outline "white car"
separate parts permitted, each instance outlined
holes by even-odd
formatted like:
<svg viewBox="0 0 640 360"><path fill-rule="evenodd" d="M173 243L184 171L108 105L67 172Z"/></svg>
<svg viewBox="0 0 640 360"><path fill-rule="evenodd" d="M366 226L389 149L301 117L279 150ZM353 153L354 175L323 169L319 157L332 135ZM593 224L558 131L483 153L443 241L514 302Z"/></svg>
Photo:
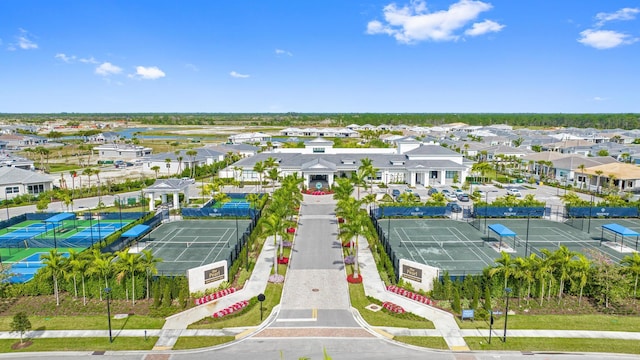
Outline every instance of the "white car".
<svg viewBox="0 0 640 360"><path fill-rule="evenodd" d="M507 194L510 195L517 197L522 197L522 193L517 189L513 188L508 188L507 190Z"/></svg>
<svg viewBox="0 0 640 360"><path fill-rule="evenodd" d="M449 193L444 193L445 195L445 199L447 199L449 201L457 201L457 196L453 193L447 192Z"/></svg>

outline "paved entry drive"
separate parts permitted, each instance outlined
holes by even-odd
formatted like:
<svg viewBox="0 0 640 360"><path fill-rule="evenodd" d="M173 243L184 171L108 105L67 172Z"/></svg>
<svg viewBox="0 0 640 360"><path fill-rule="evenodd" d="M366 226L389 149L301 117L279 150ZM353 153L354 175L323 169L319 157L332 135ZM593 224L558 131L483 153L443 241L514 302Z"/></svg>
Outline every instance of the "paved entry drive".
<svg viewBox="0 0 640 360"><path fill-rule="evenodd" d="M329 196L305 196L301 207L298 231L295 239L290 266L286 278L281 305L281 311L273 327L337 327L360 328L353 318L351 312L341 246L337 238L338 229L335 213L335 201Z"/></svg>

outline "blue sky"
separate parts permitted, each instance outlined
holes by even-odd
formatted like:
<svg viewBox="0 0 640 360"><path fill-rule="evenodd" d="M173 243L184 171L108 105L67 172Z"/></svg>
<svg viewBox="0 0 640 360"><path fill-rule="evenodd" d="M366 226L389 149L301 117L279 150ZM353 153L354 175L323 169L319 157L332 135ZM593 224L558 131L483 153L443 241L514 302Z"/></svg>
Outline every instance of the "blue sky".
<svg viewBox="0 0 640 360"><path fill-rule="evenodd" d="M640 5L637 1L531 0L474 1L470 0L396 1L325 0L321 1L65 1L1 0L0 5L0 113L87 112L447 112L533 112L602 113L640 112Z"/></svg>

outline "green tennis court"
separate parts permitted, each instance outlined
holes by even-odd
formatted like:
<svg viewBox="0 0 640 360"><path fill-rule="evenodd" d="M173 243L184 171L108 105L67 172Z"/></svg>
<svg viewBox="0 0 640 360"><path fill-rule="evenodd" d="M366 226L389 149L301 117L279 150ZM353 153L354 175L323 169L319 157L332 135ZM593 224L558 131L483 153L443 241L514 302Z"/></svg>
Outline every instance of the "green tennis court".
<svg viewBox="0 0 640 360"><path fill-rule="evenodd" d="M165 275L185 275L186 270L229 258L242 235L247 229L250 224L250 220L231 220L199 220L177 221L164 224L153 231L136 245L132 246L132 251L139 251L143 249L151 250L154 256L164 260L157 265L159 273Z"/></svg>
<svg viewBox="0 0 640 360"><path fill-rule="evenodd" d="M542 219L502 219L488 219L485 227L484 218L473 226L469 223L452 220L434 219L383 219L379 223L397 257L403 258L443 269L455 276L459 275L481 273L483 268L495 265L495 259L500 257L496 244L500 241L499 236L486 228L493 224L502 224L517 234L515 237L503 237L503 243L513 257L534 253L540 255L543 248L554 252L561 244L574 251L587 255L591 250L603 253L618 263L627 253L619 251L620 236L615 243L613 234L601 241L601 230L589 233L574 228L566 224ZM625 246L635 246L635 239L625 240ZM607 223L619 222L609 220Z"/></svg>

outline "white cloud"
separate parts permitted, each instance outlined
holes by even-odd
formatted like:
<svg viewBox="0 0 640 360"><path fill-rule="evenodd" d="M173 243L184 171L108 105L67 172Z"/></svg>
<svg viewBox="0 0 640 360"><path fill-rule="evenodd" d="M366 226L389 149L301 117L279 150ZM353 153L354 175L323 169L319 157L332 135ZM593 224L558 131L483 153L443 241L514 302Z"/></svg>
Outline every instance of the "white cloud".
<svg viewBox="0 0 640 360"><path fill-rule="evenodd" d="M28 50L37 49L39 45L32 40L31 39L32 35L28 31L24 29L20 28L20 35L16 36L16 43L9 43L7 49L13 51L19 49Z"/></svg>
<svg viewBox="0 0 640 360"><path fill-rule="evenodd" d="M146 67L142 66L136 66L136 73L128 76L131 77L149 80L153 80L165 77L167 75L161 70L155 66Z"/></svg>
<svg viewBox="0 0 640 360"><path fill-rule="evenodd" d="M95 73L99 75L106 76L108 76L114 74L118 74L122 72L121 68L108 62L104 62L95 69Z"/></svg>
<svg viewBox="0 0 640 360"><path fill-rule="evenodd" d="M596 14L597 26L601 26L610 21L626 21L635 19L636 14L640 13L640 8L624 8L612 13L605 13L603 12Z"/></svg>
<svg viewBox="0 0 640 360"><path fill-rule="evenodd" d="M597 96L593 98L593 102L594 101L598 102L606 100L605 98L599 97Z"/></svg>
<svg viewBox="0 0 640 360"><path fill-rule="evenodd" d="M199 68L193 64L189 63L185 64L185 67L192 70L192 71L197 72L199 71Z"/></svg>
<svg viewBox="0 0 640 360"><path fill-rule="evenodd" d="M384 34L392 36L400 43L413 43L421 41L454 41L460 39L459 31L476 19L482 13L491 9L492 5L481 1L469 0L461 0L449 6L448 10L429 12L425 2L421 0L417 0L400 8L394 3L385 6L383 10L385 22L374 20L367 23L367 34ZM473 28L467 30L467 35L474 36L481 35L481 32L500 31L504 26L493 21L489 23L485 22L474 24Z"/></svg>
<svg viewBox="0 0 640 360"><path fill-rule="evenodd" d="M283 55L292 56L294 55L290 52L285 50L280 49L276 49L275 51L276 55Z"/></svg>
<svg viewBox="0 0 640 360"><path fill-rule="evenodd" d="M608 49L618 47L618 46L631 44L639 40L638 38L632 38L627 34L610 30L599 30L587 29L580 33L581 37L577 41L583 44L598 49Z"/></svg>
<svg viewBox="0 0 640 360"><path fill-rule="evenodd" d="M485 20L485 21L478 23L473 24L471 29L467 29L465 32L466 35L473 36L477 36L492 32L498 32L502 30L505 26L490 20Z"/></svg>
<svg viewBox="0 0 640 360"><path fill-rule="evenodd" d="M89 57L91 58L82 58L78 59L79 62L84 63L92 64L96 64L100 63L93 57Z"/></svg>
<svg viewBox="0 0 640 360"><path fill-rule="evenodd" d="M247 74L242 74L238 73L235 71L231 71L229 75L235 78L248 78L251 76Z"/></svg>
<svg viewBox="0 0 640 360"><path fill-rule="evenodd" d="M66 54L62 53L59 53L54 56L54 57L63 61L64 62L69 63L73 62L76 58L74 55L68 56Z"/></svg>

